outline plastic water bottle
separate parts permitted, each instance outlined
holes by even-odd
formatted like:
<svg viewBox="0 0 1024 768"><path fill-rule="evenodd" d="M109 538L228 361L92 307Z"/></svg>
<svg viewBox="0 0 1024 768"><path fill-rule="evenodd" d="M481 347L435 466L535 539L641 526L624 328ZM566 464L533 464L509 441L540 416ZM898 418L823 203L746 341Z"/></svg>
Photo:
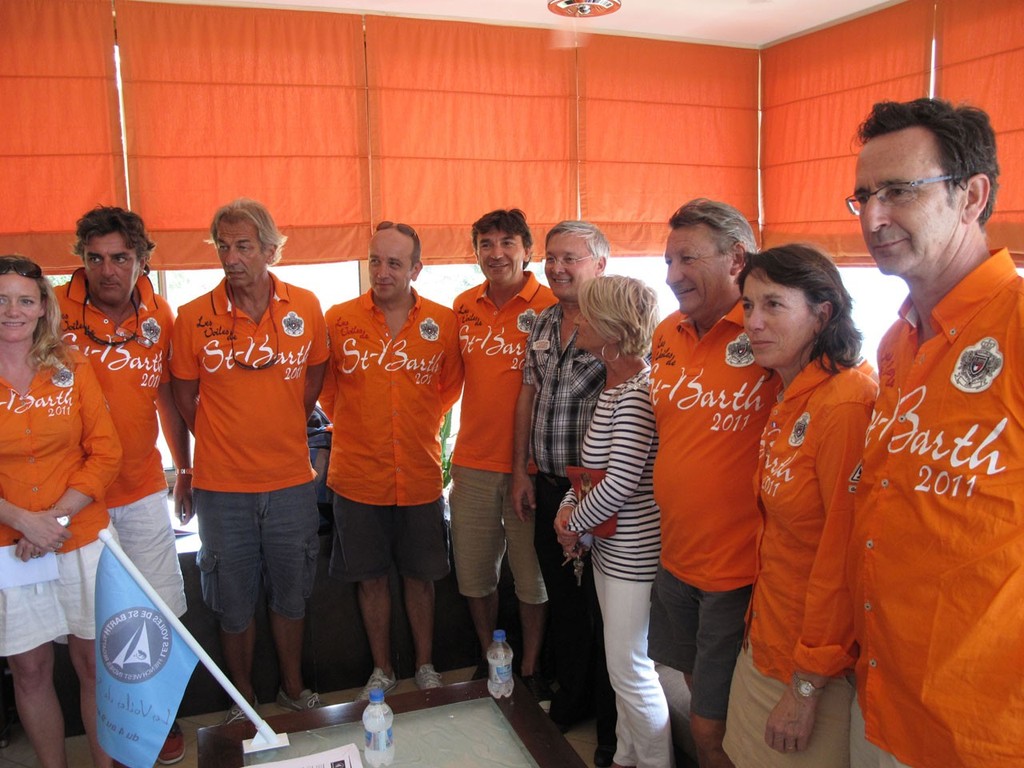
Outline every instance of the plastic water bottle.
<svg viewBox="0 0 1024 768"><path fill-rule="evenodd" d="M368 704L363 713L362 718L364 726L365 744L364 754L366 763L374 767L391 765L394 759L395 751L392 727L394 718L391 708L384 701L384 692L379 688L375 688L370 691Z"/></svg>
<svg viewBox="0 0 1024 768"><path fill-rule="evenodd" d="M506 641L505 630L498 629L494 631L492 644L488 648L486 655L489 664L488 689L493 698L511 697L514 685L512 678L512 665L513 653Z"/></svg>

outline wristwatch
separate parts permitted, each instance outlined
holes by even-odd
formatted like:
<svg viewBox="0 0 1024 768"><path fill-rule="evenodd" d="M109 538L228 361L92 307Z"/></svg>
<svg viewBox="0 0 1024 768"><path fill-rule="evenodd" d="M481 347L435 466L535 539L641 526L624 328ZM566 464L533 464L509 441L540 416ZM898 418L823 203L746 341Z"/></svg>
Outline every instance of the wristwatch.
<svg viewBox="0 0 1024 768"><path fill-rule="evenodd" d="M802 698L812 698L822 693L823 687L816 687L811 681L803 679L794 673L792 678L793 688L797 695Z"/></svg>
<svg viewBox="0 0 1024 768"><path fill-rule="evenodd" d="M69 515L65 514L57 517L55 521L62 526L66 528L70 526L71 519Z"/></svg>

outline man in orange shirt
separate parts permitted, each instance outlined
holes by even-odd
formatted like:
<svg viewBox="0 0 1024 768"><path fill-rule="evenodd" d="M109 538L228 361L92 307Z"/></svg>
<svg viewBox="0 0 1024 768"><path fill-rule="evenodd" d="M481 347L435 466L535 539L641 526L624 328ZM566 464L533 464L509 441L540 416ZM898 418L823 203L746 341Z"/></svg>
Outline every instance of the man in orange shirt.
<svg viewBox="0 0 1024 768"><path fill-rule="evenodd" d="M422 268L419 238L412 226L381 221L369 245L370 290L358 298L332 307L326 317L332 354L321 401L326 412L356 438L331 454L327 483L334 492L335 540L329 572L333 578L358 583L358 597L375 667L360 697L367 698L374 687L389 692L397 683L390 648L391 599L388 576L394 563L403 579L405 607L413 637L417 686L422 689L439 687L442 679L431 664L434 617L434 582L449 573L448 533L444 518L439 431L444 415L459 398L464 376L455 316L452 310L420 297L411 287Z"/></svg>
<svg viewBox="0 0 1024 768"><path fill-rule="evenodd" d="M903 277L910 293L878 351L880 392L868 430L848 559L859 657L851 743L853 766L1005 768L1024 766L1024 503L1024 372L1015 355L1024 349L1024 285L1007 250L988 251L984 226L993 211L999 174L993 130L984 111L923 98L909 103L877 103L858 133L863 145L858 159L854 193L846 202L860 222L865 242L881 272Z"/></svg>
<svg viewBox="0 0 1024 768"><path fill-rule="evenodd" d="M514 513L511 494L512 443L515 399L507 395L520 387L527 338L539 312L557 301L550 289L540 284L532 273L524 271L532 256L533 238L522 210L493 210L472 225L473 247L486 282L459 295L454 302L466 375L459 434L452 461L453 488L450 495L453 549L460 592L466 596L483 655L489 646L498 618L497 586L505 547L514 579L523 631L522 677L538 700L550 699L550 693L535 674L543 636L547 595L534 544L534 519ZM486 675L487 661L482 660L477 676Z"/></svg>
<svg viewBox="0 0 1024 768"><path fill-rule="evenodd" d="M753 233L744 216L730 205L698 198L685 204L672 216L665 254L669 285L679 300L680 310L668 316L655 331L652 352L651 391L660 444L654 471L655 498L661 510L662 544L661 564L653 586L649 641L650 658L682 671L691 692L690 724L701 768L732 767L723 747L730 685L744 631L744 619L755 575L756 545L762 521L751 484L757 460L759 438L780 385L756 364L745 330L737 278L743 266L745 252L756 250Z"/></svg>
<svg viewBox="0 0 1024 768"><path fill-rule="evenodd" d="M183 523L191 516L191 466L188 430L173 400L168 362L174 313L155 292L148 276L153 245L138 214L115 207L97 207L77 221L75 252L83 261L83 267L76 270L68 283L56 289L62 317L61 328L65 343L78 348L90 361L104 391L124 451L119 474L106 493L106 504L121 545L177 617L186 611L183 583L167 506L167 483L158 446L158 415L178 473L174 488L175 510ZM184 755L184 738L176 721L157 761L163 765L177 763Z"/></svg>
<svg viewBox="0 0 1024 768"><path fill-rule="evenodd" d="M320 304L312 292L281 282L268 268L279 261L285 240L263 204L242 198L219 208L211 225L211 235L226 276L216 288L180 308L173 335L172 380L175 401L196 439L192 495L202 543L198 558L205 602L219 617L221 645L229 675L242 694L255 702L252 675L255 640L254 614L261 575L265 586L280 675L278 705L297 711L320 705L318 694L303 686L301 666L305 603L312 590L319 547L319 517L306 437L306 420L316 405L329 352ZM228 713L226 723L246 717L236 704Z"/></svg>

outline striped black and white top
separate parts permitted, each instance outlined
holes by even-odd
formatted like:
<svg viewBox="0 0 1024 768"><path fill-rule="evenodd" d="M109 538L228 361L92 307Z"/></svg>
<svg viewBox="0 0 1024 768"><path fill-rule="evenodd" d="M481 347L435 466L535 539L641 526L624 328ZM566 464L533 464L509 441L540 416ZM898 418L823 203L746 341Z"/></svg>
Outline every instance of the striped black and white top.
<svg viewBox="0 0 1024 768"><path fill-rule="evenodd" d="M579 502L571 489L562 503L576 507L567 526L572 530L584 533L618 512L617 532L610 539L595 539L592 554L595 566L606 576L632 581L653 581L660 556L660 513L653 496L653 467L658 444L654 415L649 396L649 369L645 368L625 382L602 393L583 443L581 461L584 467L606 470L607 475Z"/></svg>

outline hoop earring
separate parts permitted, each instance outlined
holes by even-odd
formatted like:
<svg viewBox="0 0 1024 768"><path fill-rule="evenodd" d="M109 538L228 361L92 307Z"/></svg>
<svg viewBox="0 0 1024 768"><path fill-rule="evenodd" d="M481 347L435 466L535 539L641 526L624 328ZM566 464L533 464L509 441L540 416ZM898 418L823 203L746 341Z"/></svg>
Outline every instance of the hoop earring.
<svg viewBox="0 0 1024 768"><path fill-rule="evenodd" d="M621 351L617 349L615 358L608 358L605 348L606 348L606 345L602 345L600 352L601 354L601 358L606 362L613 362L618 360L621 356Z"/></svg>

